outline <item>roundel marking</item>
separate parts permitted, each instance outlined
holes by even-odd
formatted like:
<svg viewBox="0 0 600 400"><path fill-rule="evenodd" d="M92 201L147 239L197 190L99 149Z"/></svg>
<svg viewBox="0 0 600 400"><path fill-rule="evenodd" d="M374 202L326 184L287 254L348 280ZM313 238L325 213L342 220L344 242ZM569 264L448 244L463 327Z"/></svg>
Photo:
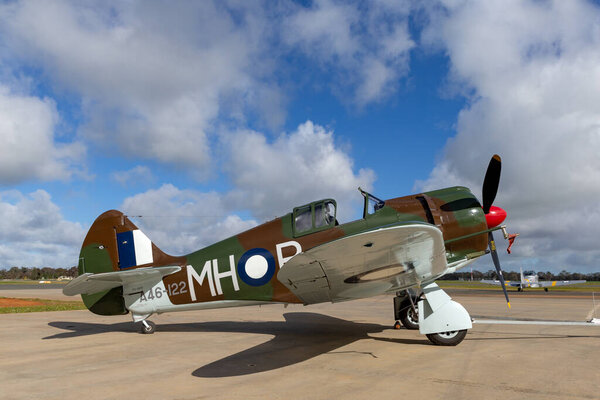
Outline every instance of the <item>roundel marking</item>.
<svg viewBox="0 0 600 400"><path fill-rule="evenodd" d="M267 250L263 248L255 248L245 252L239 260L237 266L237 271L240 278L243 282L251 286L261 286L269 282L274 275L275 271L275 261L273 255Z"/></svg>

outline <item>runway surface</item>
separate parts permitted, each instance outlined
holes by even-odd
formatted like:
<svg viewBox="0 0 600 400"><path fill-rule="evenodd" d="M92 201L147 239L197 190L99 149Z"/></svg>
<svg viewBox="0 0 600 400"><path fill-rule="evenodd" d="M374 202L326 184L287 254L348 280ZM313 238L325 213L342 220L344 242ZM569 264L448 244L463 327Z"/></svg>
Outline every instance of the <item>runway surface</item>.
<svg viewBox="0 0 600 400"><path fill-rule="evenodd" d="M150 318L158 325L155 335L140 335L128 316L102 317L86 311L74 311L0 315L0 386L3 399L282 399L388 399L401 397L459 399L599 399L600 327L555 326L475 325L458 347L435 347L417 331L393 330L392 297L381 296L359 301L303 307L275 305L164 314ZM583 321L594 315L591 293L569 296L518 295L511 298L512 310L508 310L501 294L448 292L474 316L490 318L530 318ZM27 289L34 298L55 295L52 289ZM596 298L596 317L600 317L600 301ZM0 292L6 298L20 290Z"/></svg>

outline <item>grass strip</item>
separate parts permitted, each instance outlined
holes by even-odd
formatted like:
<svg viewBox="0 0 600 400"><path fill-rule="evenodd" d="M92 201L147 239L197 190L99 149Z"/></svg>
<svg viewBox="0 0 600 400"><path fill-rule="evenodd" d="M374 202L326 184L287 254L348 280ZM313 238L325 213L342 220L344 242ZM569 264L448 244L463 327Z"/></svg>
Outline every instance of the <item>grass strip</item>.
<svg viewBox="0 0 600 400"><path fill-rule="evenodd" d="M26 298L14 300L26 300L43 304L39 305L24 306L10 307L0 307L0 314L17 313L42 312L47 311L58 311L81 310L85 310L86 308L82 301L67 301ZM1 297L3 299L11 299L13 298Z"/></svg>

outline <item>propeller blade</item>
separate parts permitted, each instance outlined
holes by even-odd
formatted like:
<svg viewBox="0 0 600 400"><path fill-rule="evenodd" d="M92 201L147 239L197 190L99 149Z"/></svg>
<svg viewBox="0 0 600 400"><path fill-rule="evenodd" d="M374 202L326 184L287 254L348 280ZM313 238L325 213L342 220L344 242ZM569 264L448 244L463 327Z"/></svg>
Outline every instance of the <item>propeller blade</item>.
<svg viewBox="0 0 600 400"><path fill-rule="evenodd" d="M495 154L491 159L486 172L483 184L482 192L483 208L485 214L488 214L496 196L499 184L501 171L501 157Z"/></svg>
<svg viewBox="0 0 600 400"><path fill-rule="evenodd" d="M491 255L500 281L507 303L509 310L511 307L505 283L500 265L499 259L497 254L496 247L492 232L488 232L488 242Z"/></svg>

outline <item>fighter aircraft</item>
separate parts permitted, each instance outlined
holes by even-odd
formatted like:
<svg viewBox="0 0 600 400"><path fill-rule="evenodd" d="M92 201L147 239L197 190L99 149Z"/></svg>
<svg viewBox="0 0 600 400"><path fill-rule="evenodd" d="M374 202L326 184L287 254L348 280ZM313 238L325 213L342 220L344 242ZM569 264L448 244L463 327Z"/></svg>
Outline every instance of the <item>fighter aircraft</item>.
<svg viewBox="0 0 600 400"><path fill-rule="evenodd" d="M544 288L544 291L548 292L548 288L552 287L577 284L586 282L586 280L574 280L570 281L566 280L562 281L539 281L539 275L533 271L527 271L523 272L522 268L520 268L520 281L505 281L505 286L517 287L517 291L521 292L525 288ZM501 285L500 280L481 280L482 283L497 285Z"/></svg>
<svg viewBox="0 0 600 400"><path fill-rule="evenodd" d="M501 279L502 275L492 232L501 229L507 239L506 226L500 226L506 216L506 211L492 205L498 189L502 159L494 154L484 177L482 204L467 187L452 187L384 201L359 188L364 200L363 217L340 225L336 218L337 205L334 199L323 199L296 207L288 214L184 256L171 256L162 251L120 211L108 210L95 220L83 242L78 265L79 275L62 290L67 295L81 294L86 307L94 313L102 315L120 315L130 312L134 322L141 322L142 333L153 333L156 325L147 319L154 313L278 303L298 303L307 305L325 302L340 302L383 294L394 294L394 313L398 329L401 321L409 329L418 329L436 345L458 345L472 326L468 312L458 303L453 301L434 281L440 277L464 267L489 252ZM510 308L508 296L503 285L507 303Z"/></svg>

